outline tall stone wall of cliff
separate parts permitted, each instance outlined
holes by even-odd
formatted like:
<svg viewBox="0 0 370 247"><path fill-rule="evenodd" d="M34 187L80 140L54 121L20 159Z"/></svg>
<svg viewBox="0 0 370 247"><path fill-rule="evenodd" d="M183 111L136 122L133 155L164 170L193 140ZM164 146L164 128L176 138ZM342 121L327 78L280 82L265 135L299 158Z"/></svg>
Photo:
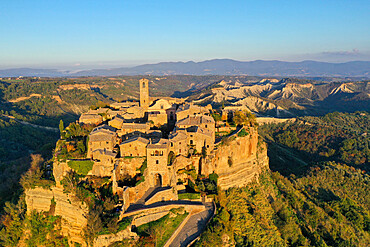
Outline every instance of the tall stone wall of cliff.
<svg viewBox="0 0 370 247"><path fill-rule="evenodd" d="M265 142L259 141L258 132L254 127L246 130L249 135L241 137L236 134L217 146L211 157L202 162L202 173L208 175L214 172L219 175L218 184L222 189L227 189L231 187L242 187L254 180L258 180L259 175L263 169L267 168L269 160L267 156L267 148Z"/></svg>
<svg viewBox="0 0 370 247"><path fill-rule="evenodd" d="M54 215L58 215L62 216L62 222L61 226L62 230L61 234L68 237L71 242L76 242L81 244L84 246L85 242L83 238L83 229L87 224L87 218L88 210L87 206L75 198L72 194L68 194L64 193L62 188L58 187L52 187L50 190L37 187L34 189L30 189L25 192L26 196L27 209L27 213L30 213L34 210L39 211L49 211L52 204L52 199L55 203L55 208Z"/></svg>

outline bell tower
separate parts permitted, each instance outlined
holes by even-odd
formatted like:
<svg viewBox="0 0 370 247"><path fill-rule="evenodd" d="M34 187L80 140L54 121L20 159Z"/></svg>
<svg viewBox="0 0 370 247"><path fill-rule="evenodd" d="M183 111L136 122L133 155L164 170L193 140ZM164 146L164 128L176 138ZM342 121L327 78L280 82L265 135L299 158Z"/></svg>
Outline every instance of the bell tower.
<svg viewBox="0 0 370 247"><path fill-rule="evenodd" d="M139 81L140 87L140 106L145 109L148 109L150 101L149 100L149 80L147 79L142 79Z"/></svg>

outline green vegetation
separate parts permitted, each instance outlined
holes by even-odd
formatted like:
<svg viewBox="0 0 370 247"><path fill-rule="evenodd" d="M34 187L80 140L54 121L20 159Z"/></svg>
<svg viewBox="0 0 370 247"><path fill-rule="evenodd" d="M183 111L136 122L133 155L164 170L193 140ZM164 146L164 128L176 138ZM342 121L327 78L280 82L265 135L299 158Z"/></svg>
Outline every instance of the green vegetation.
<svg viewBox="0 0 370 247"><path fill-rule="evenodd" d="M256 126L257 124L256 120L256 116L250 112L248 111L235 111L234 114L233 118L233 122L234 124L240 126L238 125L251 126Z"/></svg>
<svg viewBox="0 0 370 247"><path fill-rule="evenodd" d="M271 167L276 170L282 171L283 166L294 169L290 171L296 174L306 171L309 166L300 170L295 167L288 164L294 156L306 163L332 160L345 163L369 171L370 143L370 136L363 133L368 133L370 129L369 125L370 119L370 114L365 112L358 112L354 113L333 113L320 117L304 117L293 123L272 124L261 126L259 130L269 143L269 156L274 157L283 150L288 150L292 154L286 155L285 162L276 162L271 158ZM289 171L284 171L284 174L288 175Z"/></svg>
<svg viewBox="0 0 370 247"><path fill-rule="evenodd" d="M369 234L370 212L368 193L370 192L370 177L350 167L329 162L313 168L307 176L297 179L284 177L277 172L271 173L266 171L260 178L260 183L251 184L243 188L233 188L219 194L217 198L217 214L196 246L219 246L229 243L239 246L367 246L370 242Z"/></svg>
<svg viewBox="0 0 370 247"><path fill-rule="evenodd" d="M369 114L364 111L354 113L332 113L322 117L309 117L299 118L297 122L293 123L274 124L264 125L259 128L260 132L268 142L268 153L270 160L270 167L274 172L265 171L259 179L259 183L254 183L242 188L233 188L226 191L220 191L216 197L217 207L216 215L201 237L196 246L219 246L227 244L239 246L368 246L370 242L370 203L368 195L370 191L370 178L368 174L369 138L366 134L369 130Z"/></svg>
<svg viewBox="0 0 370 247"><path fill-rule="evenodd" d="M70 168L74 169L77 173L77 174L81 175L86 176L91 169L92 169L94 162L90 160L69 160L68 163L67 163Z"/></svg>
<svg viewBox="0 0 370 247"><path fill-rule="evenodd" d="M39 213L33 211L30 215L26 215L26 207L24 199L20 199L17 205L7 202L5 206L5 213L1 219L2 228L0 231L0 245L5 246L17 246L21 238L24 237L24 240L27 246L31 247L42 246L69 246L66 238L60 235L60 217L51 215L50 212L45 214ZM25 235L24 231L29 233Z"/></svg>
<svg viewBox="0 0 370 247"><path fill-rule="evenodd" d="M188 214L186 211L185 213L182 207L182 210L171 210L171 212L165 216L159 219L140 226L135 230L142 238L138 244L138 246L147 246L147 244L154 244L154 246L164 246L164 245Z"/></svg>
<svg viewBox="0 0 370 247"><path fill-rule="evenodd" d="M186 199L191 200L200 199L200 193L181 193L179 194L178 195L178 199L181 200L188 200Z"/></svg>
<svg viewBox="0 0 370 247"><path fill-rule="evenodd" d="M243 128L238 132L237 136L238 134L238 137L244 137L249 135L249 133Z"/></svg>

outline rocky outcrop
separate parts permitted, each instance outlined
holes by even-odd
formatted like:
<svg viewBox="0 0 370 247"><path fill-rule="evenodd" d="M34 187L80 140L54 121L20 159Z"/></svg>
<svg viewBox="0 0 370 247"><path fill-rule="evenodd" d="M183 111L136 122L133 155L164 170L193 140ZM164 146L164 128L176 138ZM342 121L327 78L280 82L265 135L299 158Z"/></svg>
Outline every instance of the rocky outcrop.
<svg viewBox="0 0 370 247"><path fill-rule="evenodd" d="M25 192L26 195L27 211L28 214L34 210L39 211L49 211L52 205L52 200L55 208L54 215L59 215L62 217L61 230L61 234L68 237L71 242L75 242L79 243L83 245L85 244L83 237L83 228L87 225L87 221L86 216L88 212L87 206L76 199L72 194L68 194L64 193L62 188L57 187L53 187L49 190L38 187L34 189L30 189Z"/></svg>
<svg viewBox="0 0 370 247"><path fill-rule="evenodd" d="M107 234L98 236L94 241L93 246L96 247L104 247L109 246L114 243L117 242L121 241L124 239L136 240L138 239L138 235L135 233L131 232L129 228L125 228L127 229L117 232L119 233L113 234Z"/></svg>
<svg viewBox="0 0 370 247"><path fill-rule="evenodd" d="M268 168L267 148L265 143L258 140L258 133L255 128L251 128L246 132L250 133L247 136L241 137L237 135L232 136L226 141L218 145L218 146L213 155L212 159L209 159L204 162L202 169L206 175L214 172L219 175L218 184L222 189L227 189L231 187L242 187L254 180L258 180L259 175L263 169Z"/></svg>

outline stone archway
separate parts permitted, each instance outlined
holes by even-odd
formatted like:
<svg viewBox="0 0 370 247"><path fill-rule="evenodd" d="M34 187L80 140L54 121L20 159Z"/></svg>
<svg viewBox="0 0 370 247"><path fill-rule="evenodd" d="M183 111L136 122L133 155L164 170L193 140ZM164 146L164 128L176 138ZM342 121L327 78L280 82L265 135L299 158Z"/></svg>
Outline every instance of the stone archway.
<svg viewBox="0 0 370 247"><path fill-rule="evenodd" d="M155 187L161 187L162 185L162 176L158 173L156 174L155 175Z"/></svg>

